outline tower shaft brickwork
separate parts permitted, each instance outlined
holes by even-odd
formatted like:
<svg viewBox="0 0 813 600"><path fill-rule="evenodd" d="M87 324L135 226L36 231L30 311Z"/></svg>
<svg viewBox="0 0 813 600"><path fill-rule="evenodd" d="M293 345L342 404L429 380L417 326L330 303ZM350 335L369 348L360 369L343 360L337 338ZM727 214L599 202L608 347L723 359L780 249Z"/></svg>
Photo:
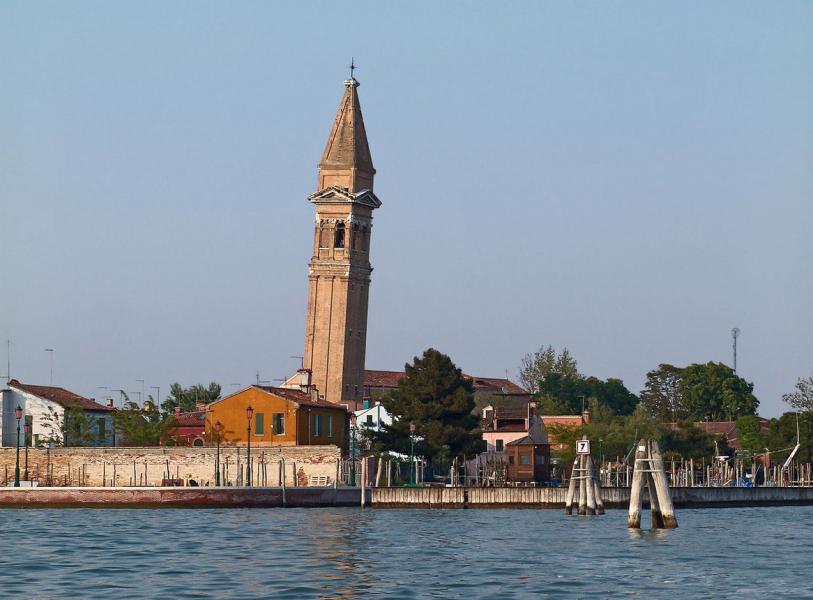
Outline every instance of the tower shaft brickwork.
<svg viewBox="0 0 813 600"><path fill-rule="evenodd" d="M308 198L316 206L313 252L309 265L308 300L304 356L304 368L311 370L311 382L322 399L354 409L360 405L363 395L369 287L372 268L369 258L373 210L381 205L373 190L373 179L375 175L357 92L358 82L352 77L345 81L345 91L318 169L317 192Z"/></svg>

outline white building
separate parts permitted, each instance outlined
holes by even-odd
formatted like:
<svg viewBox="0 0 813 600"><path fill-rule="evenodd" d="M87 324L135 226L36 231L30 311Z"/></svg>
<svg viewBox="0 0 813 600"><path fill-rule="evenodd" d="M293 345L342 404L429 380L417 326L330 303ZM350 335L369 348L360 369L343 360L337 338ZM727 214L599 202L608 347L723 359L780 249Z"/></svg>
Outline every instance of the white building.
<svg viewBox="0 0 813 600"><path fill-rule="evenodd" d="M392 425L392 418L380 402L376 401L373 406L354 411L357 421L357 426L359 429L364 428L380 431L382 425Z"/></svg>
<svg viewBox="0 0 813 600"><path fill-rule="evenodd" d="M21 431L20 444L24 445L24 427L26 423L30 426L30 444L34 446L44 446L52 439L56 445L84 445L111 446L115 445L115 438L112 417L114 409L59 387L23 384L12 378L7 385L7 389L0 390L0 403L2 423L0 430L0 446L13 447L17 442L15 409L18 405L22 410L24 415L20 422ZM82 417L81 424L89 428L78 440L75 432L70 430L72 426L79 426L79 419L68 419L69 431L64 431L66 410Z"/></svg>

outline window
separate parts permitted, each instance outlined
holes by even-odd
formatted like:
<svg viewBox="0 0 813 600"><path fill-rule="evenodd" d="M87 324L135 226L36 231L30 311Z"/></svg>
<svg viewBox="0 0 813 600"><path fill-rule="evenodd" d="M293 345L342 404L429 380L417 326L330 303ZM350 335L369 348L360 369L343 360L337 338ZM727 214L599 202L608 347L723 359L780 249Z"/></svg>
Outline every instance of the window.
<svg viewBox="0 0 813 600"><path fill-rule="evenodd" d="M520 463L523 465L529 465L530 463L530 457L527 455L524 455L520 456Z"/></svg>
<svg viewBox="0 0 813 600"><path fill-rule="evenodd" d="M345 226L343 222L336 223L335 231L334 244L334 248L345 248Z"/></svg>
<svg viewBox="0 0 813 600"><path fill-rule="evenodd" d="M373 426L373 416L371 415L367 415L366 418L366 425L371 426Z"/></svg>
<svg viewBox="0 0 813 600"><path fill-rule="evenodd" d="M99 441L104 441L106 438L106 422L104 418L99 418L97 423L98 429L98 437Z"/></svg>
<svg viewBox="0 0 813 600"><path fill-rule="evenodd" d="M264 413L255 413L255 435L264 435Z"/></svg>
<svg viewBox="0 0 813 600"><path fill-rule="evenodd" d="M323 434L321 433L322 427L322 419L321 415L315 415L314 418L314 435L316 436L320 436Z"/></svg>
<svg viewBox="0 0 813 600"><path fill-rule="evenodd" d="M202 447L204 443L204 441L200 438L196 438L193 442L193 446L196 447Z"/></svg>
<svg viewBox="0 0 813 600"><path fill-rule="evenodd" d="M504 449L504 441L501 439L497 439L495 442L495 450L498 452L502 452Z"/></svg>
<svg viewBox="0 0 813 600"><path fill-rule="evenodd" d="M513 465L514 463L514 458L513 456L509 456L509 465Z"/></svg>
<svg viewBox="0 0 813 600"><path fill-rule="evenodd" d="M285 415L282 413L274 413L273 418L273 433L276 435L284 435L285 431Z"/></svg>
<svg viewBox="0 0 813 600"><path fill-rule="evenodd" d="M319 232L319 248L325 249L329 248L329 230L322 223Z"/></svg>
<svg viewBox="0 0 813 600"><path fill-rule="evenodd" d="M327 435L328 437L332 437L332 415L328 415L327 418Z"/></svg>

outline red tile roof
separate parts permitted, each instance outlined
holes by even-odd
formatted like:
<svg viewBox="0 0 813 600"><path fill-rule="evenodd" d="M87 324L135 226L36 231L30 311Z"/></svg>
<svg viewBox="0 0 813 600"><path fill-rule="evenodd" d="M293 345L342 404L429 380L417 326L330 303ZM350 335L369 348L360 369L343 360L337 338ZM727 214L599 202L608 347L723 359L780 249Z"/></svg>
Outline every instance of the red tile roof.
<svg viewBox="0 0 813 600"><path fill-rule="evenodd" d="M493 389L506 394L529 394L529 392L508 379L479 377L464 374L465 377L472 381L475 391L483 391L487 389ZM397 388L399 380L405 376L405 372L398 371L365 370L364 386L368 387L377 388Z"/></svg>
<svg viewBox="0 0 813 600"><path fill-rule="evenodd" d="M192 412L182 413L174 415L175 425L177 427L203 427L204 425L206 411L194 411Z"/></svg>
<svg viewBox="0 0 813 600"><path fill-rule="evenodd" d="M405 372L393 371L365 370L364 386L375 388L397 388L399 380L405 376Z"/></svg>
<svg viewBox="0 0 813 600"><path fill-rule="evenodd" d="M88 411L105 412L111 412L115 410L114 408L97 403L92 399L86 398L60 387L33 385L20 383L17 379L11 379L8 383L9 387L32 394L40 398L54 402L67 409L80 409Z"/></svg>
<svg viewBox="0 0 813 600"><path fill-rule="evenodd" d="M262 390L289 401L294 402L301 406L308 406L346 411L347 409L341 405L325 402L313 400L311 396L299 390L285 388L255 385L254 387Z"/></svg>

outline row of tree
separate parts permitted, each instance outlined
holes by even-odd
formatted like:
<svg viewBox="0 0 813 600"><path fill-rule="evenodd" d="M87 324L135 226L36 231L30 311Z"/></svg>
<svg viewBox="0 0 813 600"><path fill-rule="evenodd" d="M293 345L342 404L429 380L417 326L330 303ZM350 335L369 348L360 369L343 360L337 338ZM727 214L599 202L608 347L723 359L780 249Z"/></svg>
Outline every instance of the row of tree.
<svg viewBox="0 0 813 600"><path fill-rule="evenodd" d="M587 407L600 403L617 415L631 415L639 404L651 416L664 421L695 420L735 420L738 416L756 414L759 402L753 394L753 385L740 377L727 365L711 362L680 367L664 364L648 373L644 390L637 396L626 388L621 380L613 378L605 380L585 376L579 372L575 358L565 349L558 353L550 345L523 357L520 367L520 382L540 399L542 411L547 414L577 414Z"/></svg>

